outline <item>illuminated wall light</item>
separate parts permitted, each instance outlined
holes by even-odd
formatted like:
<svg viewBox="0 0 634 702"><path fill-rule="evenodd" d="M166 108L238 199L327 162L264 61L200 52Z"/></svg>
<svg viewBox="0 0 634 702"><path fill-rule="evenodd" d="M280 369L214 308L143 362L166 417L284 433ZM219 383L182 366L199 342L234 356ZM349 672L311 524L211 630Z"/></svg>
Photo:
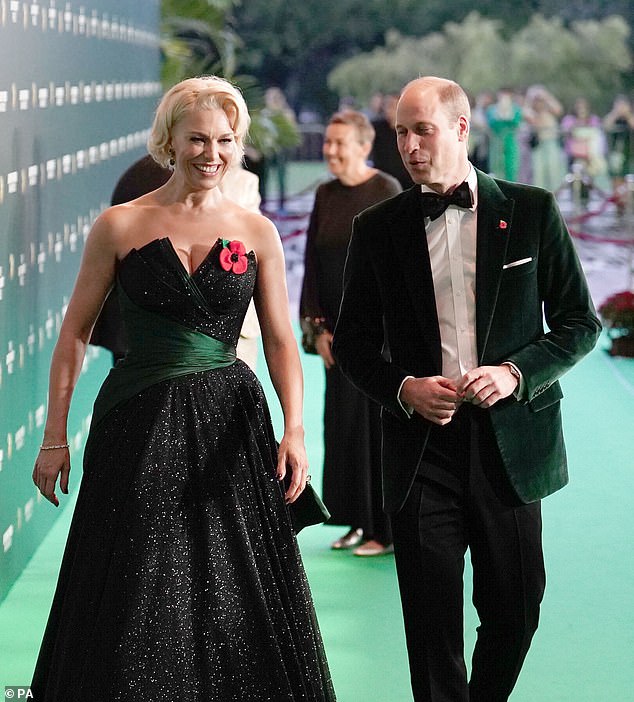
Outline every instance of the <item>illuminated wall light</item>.
<svg viewBox="0 0 634 702"><path fill-rule="evenodd" d="M2 537L3 549L4 553L8 552L12 545L14 533L14 526L11 524L3 533Z"/></svg>
<svg viewBox="0 0 634 702"><path fill-rule="evenodd" d="M45 271L45 266L47 255L46 257L46 252L42 243L40 243L40 248L37 257L37 265L39 274L43 274Z"/></svg>
<svg viewBox="0 0 634 702"><path fill-rule="evenodd" d="M86 34L87 24L87 19L85 15L85 11L83 7L80 7L78 16L77 17L77 29L78 33L82 35Z"/></svg>
<svg viewBox="0 0 634 702"><path fill-rule="evenodd" d="M2 90L0 93L0 113L6 113L9 100L9 92L6 90Z"/></svg>
<svg viewBox="0 0 634 702"><path fill-rule="evenodd" d="M32 165L28 167L28 182L30 186L37 186L39 179L39 165Z"/></svg>
<svg viewBox="0 0 634 702"><path fill-rule="evenodd" d="M28 269L24 254L20 254L20 262L17 269L18 279L20 287L25 285L27 270Z"/></svg>
<svg viewBox="0 0 634 702"><path fill-rule="evenodd" d="M66 91L64 86L59 86L55 88L55 105L59 107L64 105L65 101L65 95Z"/></svg>
<svg viewBox="0 0 634 702"><path fill-rule="evenodd" d="M29 333L27 339L27 344L28 354L33 357L35 350L36 336L33 324L29 324ZM36 417L36 423L37 421L37 415Z"/></svg>
<svg viewBox="0 0 634 702"><path fill-rule="evenodd" d="M17 24L19 20L19 14L20 4L18 0L10 0L9 8L11 20L14 24Z"/></svg>
<svg viewBox="0 0 634 702"><path fill-rule="evenodd" d="M50 30L55 30L57 25L57 10L54 0L51 0L51 3L47 12L48 26Z"/></svg>
<svg viewBox="0 0 634 702"><path fill-rule="evenodd" d="M99 32L99 22L97 10L93 10L90 20L89 27L90 34L93 36L98 36Z"/></svg>
<svg viewBox="0 0 634 702"><path fill-rule="evenodd" d="M66 7L63 16L63 25L64 31L68 32L72 32L73 24L73 16L70 3L66 3Z"/></svg>
<svg viewBox="0 0 634 702"><path fill-rule="evenodd" d="M39 22L40 16L40 9L39 5L35 2L33 2L30 7L31 26L37 27Z"/></svg>
<svg viewBox="0 0 634 702"><path fill-rule="evenodd" d="M70 231L69 240L69 247L71 252L74 253L77 251L77 245L78 237L77 232L73 226Z"/></svg>
<svg viewBox="0 0 634 702"><path fill-rule="evenodd" d="M14 171L7 174L7 189L8 193L13 194L17 192L19 179L19 175L17 171Z"/></svg>
<svg viewBox="0 0 634 702"><path fill-rule="evenodd" d="M71 443L71 450L77 451L77 452L81 450L82 445L83 441L83 433L80 429L80 431L76 432Z"/></svg>
<svg viewBox="0 0 634 702"><path fill-rule="evenodd" d="M21 425L15 433L15 447L16 451L20 451L24 447L25 443L26 433L26 425Z"/></svg>
<svg viewBox="0 0 634 702"><path fill-rule="evenodd" d="M16 355L13 344L13 341L8 341L8 350L5 356L5 363L8 376L13 373Z"/></svg>
<svg viewBox="0 0 634 702"><path fill-rule="evenodd" d="M53 337L54 327L55 322L54 321L52 310L48 310L47 317L44 325L45 329L46 338L50 341Z"/></svg>
<svg viewBox="0 0 634 702"><path fill-rule="evenodd" d="M30 106L30 89L19 89L18 96L19 108L21 111L28 110Z"/></svg>
<svg viewBox="0 0 634 702"><path fill-rule="evenodd" d="M31 497L24 506L24 516L25 522L29 522L32 517L34 509L34 501Z"/></svg>

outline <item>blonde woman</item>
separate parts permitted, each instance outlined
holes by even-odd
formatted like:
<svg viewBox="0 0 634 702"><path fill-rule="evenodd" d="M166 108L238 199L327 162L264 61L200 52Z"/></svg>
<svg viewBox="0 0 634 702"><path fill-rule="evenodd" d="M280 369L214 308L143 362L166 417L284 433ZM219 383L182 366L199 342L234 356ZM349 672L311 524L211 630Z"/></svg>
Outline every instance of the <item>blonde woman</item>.
<svg viewBox="0 0 634 702"><path fill-rule="evenodd" d="M243 98L231 84L214 76L183 81L166 93L157 110L148 147L154 159L174 169L170 180L156 191L104 212L94 224L52 361L48 419L33 478L43 496L57 506L56 488L67 493L70 469L66 430L67 411L92 326L108 291L115 285L124 313L130 347L124 362L111 371L97 398L84 458L84 473L58 585L33 681L34 696L42 702L68 700L270 700L335 700L309 592L285 504L295 501L307 483L307 468L302 425L302 374L286 303L285 270L279 236L270 221L223 196L219 185L235 160L241 158L249 117ZM252 293L255 298L268 366L284 413L284 432L278 450L261 386L247 365L236 359L235 346ZM291 474L285 493L280 482L287 472Z"/></svg>

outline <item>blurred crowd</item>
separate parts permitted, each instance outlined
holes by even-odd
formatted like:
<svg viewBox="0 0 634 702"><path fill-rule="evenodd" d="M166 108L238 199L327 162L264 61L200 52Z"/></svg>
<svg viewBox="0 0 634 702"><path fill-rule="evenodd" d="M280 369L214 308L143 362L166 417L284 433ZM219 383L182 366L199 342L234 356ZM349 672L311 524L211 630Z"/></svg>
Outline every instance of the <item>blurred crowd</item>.
<svg viewBox="0 0 634 702"><path fill-rule="evenodd" d="M534 184L556 192L570 180L565 177L572 175L581 183L580 195L583 204L587 204L593 185L609 186L621 213L625 204L624 176L634 173L634 109L632 101L627 95L617 95L606 115L597 114L586 98L580 96L568 110L544 85L534 85L523 91L503 87L496 92L486 91L472 97L470 156L473 163L482 170L500 178ZM372 156L374 165L396 177L404 187L411 184L398 159L389 148L389 142L393 137L395 106L399 95L378 93L373 96L364 112L372 121L376 131L376 139Z"/></svg>

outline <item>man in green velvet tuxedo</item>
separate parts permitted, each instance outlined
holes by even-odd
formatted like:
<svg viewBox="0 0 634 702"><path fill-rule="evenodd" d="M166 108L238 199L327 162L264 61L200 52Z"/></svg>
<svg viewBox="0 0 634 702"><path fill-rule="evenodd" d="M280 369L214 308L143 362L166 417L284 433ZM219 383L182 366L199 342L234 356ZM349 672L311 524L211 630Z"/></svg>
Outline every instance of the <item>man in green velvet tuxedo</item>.
<svg viewBox="0 0 634 702"><path fill-rule="evenodd" d="M580 264L553 195L542 189L494 179L473 168L467 157L470 110L465 92L453 81L430 77L417 79L405 87L397 108L396 139L403 160L416 186L367 210L355 219L345 272L344 295L332 347L342 369L361 390L382 405L384 507L392 517L397 570L404 616L413 692L416 702L495 702L508 699L536 629L545 582L541 537L540 499L564 486L568 479L560 412L561 389L557 379L593 348L600 329ZM467 547L474 567L474 602L481 622L468 682L463 653L463 565Z"/></svg>

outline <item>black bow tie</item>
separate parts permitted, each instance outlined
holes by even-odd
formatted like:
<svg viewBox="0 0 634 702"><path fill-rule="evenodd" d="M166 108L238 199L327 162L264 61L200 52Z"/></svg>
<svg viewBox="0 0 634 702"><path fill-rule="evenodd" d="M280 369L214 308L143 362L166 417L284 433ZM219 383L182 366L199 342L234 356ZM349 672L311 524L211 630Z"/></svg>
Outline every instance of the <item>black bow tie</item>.
<svg viewBox="0 0 634 702"><path fill-rule="evenodd" d="M472 207L472 198L468 184L465 180L450 195L441 195L431 192L426 192L422 193L422 208L424 217L430 217L432 221L437 218L452 204L467 209Z"/></svg>

